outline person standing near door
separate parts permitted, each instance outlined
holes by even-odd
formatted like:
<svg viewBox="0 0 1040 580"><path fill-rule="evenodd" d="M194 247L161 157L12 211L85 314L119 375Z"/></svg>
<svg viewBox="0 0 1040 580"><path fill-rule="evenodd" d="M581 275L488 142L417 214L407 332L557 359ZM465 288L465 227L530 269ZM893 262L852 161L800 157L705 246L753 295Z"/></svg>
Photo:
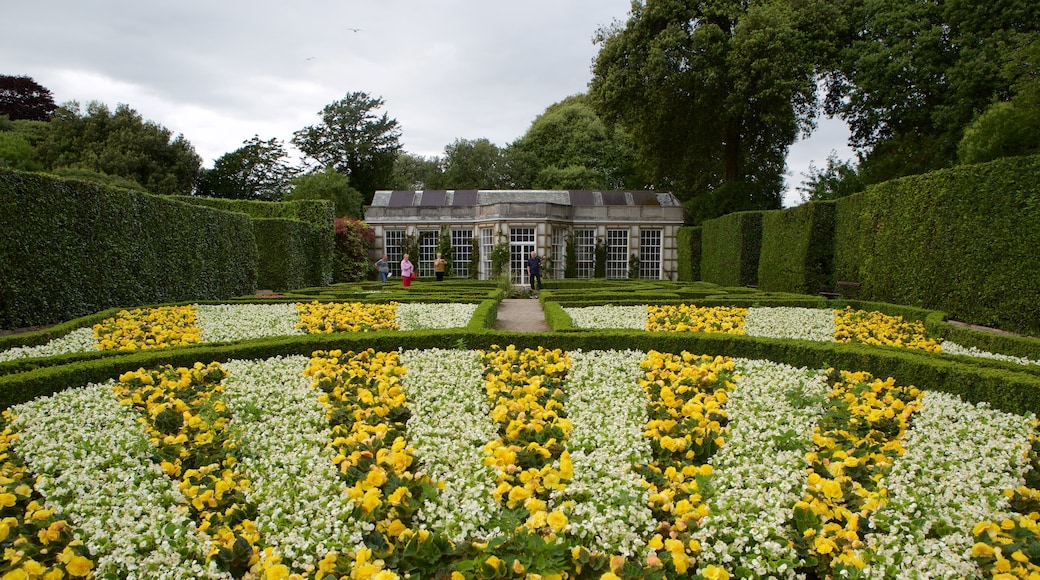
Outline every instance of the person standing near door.
<svg viewBox="0 0 1040 580"><path fill-rule="evenodd" d="M530 256L527 262L527 271L532 292L540 291L543 287L540 269L541 260L536 251L531 251Z"/></svg>
<svg viewBox="0 0 1040 580"><path fill-rule="evenodd" d="M440 282L443 281L446 269L447 261L443 259L441 253L437 253L434 262L434 269L436 277L436 281Z"/></svg>

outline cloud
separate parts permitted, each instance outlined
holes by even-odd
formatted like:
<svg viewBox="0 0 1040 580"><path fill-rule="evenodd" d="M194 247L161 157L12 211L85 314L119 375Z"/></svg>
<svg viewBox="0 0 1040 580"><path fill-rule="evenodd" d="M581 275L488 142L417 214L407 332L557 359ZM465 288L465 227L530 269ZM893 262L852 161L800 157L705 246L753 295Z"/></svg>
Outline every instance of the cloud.
<svg viewBox="0 0 1040 580"><path fill-rule="evenodd" d="M534 119L553 103L586 90L597 49L592 40L597 30L627 18L631 0L528 0L524 2L465 0L385 0L297 1L187 0L159 3L104 0L89 2L64 0L47 2L17 2L5 7L5 21L12 23L0 38L0 73L30 76L53 92L57 102L99 100L113 107L121 102L190 141L208 165L254 135L289 142L294 131L318 122L322 107L358 90L385 101L384 111L401 124L404 150L425 156L440 155L454 140L486 138L503 147L523 135ZM788 168L796 176L808 167L807 157L822 162L830 149L842 147L841 136L822 129L812 139L794 146Z"/></svg>

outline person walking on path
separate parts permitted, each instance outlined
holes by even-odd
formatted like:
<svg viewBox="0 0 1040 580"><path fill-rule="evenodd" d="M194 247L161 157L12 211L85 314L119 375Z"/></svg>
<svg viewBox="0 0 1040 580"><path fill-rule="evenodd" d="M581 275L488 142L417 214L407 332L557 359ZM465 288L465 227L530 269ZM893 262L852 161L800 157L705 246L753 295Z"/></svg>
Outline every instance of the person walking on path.
<svg viewBox="0 0 1040 580"><path fill-rule="evenodd" d="M380 282L382 283L386 283L388 278L389 272L389 268L388 257L385 253L375 264L375 266L379 274Z"/></svg>
<svg viewBox="0 0 1040 580"><path fill-rule="evenodd" d="M413 279L414 271L412 262L409 259L409 254L405 253L403 256L401 263L401 270L402 282L404 287L409 287Z"/></svg>
<svg viewBox="0 0 1040 580"><path fill-rule="evenodd" d="M540 291L543 287L540 269L541 260L536 251L531 251L530 256L527 262L527 271L532 292ZM535 286L537 280L537 288Z"/></svg>
<svg viewBox="0 0 1040 580"><path fill-rule="evenodd" d="M446 260L442 258L442 254L437 252L434 262L434 268L436 277L436 281L441 282L444 278L447 262Z"/></svg>

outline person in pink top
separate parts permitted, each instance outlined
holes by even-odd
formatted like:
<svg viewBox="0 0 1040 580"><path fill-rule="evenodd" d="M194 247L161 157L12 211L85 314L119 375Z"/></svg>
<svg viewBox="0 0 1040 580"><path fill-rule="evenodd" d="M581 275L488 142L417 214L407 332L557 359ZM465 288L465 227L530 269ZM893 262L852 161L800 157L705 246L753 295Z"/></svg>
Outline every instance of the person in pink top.
<svg viewBox="0 0 1040 580"><path fill-rule="evenodd" d="M400 264L401 268L401 275L404 288L405 287L409 287L411 283L414 271L412 262L409 259L409 254L405 253Z"/></svg>

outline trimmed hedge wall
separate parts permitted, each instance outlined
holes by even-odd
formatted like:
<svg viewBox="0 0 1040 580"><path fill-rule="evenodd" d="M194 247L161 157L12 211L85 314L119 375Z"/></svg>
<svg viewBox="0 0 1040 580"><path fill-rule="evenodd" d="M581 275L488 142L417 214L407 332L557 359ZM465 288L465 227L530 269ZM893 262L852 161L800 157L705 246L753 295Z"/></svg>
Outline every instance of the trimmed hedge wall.
<svg viewBox="0 0 1040 580"><path fill-rule="evenodd" d="M701 243L702 256L701 263L701 280L724 286L736 286L757 285L762 236L763 211L746 211L729 214L703 223Z"/></svg>
<svg viewBox="0 0 1040 580"><path fill-rule="evenodd" d="M177 196L178 200L223 210L244 213L255 219L254 226L261 271L267 274L258 281L258 287L282 290L314 286L325 286L333 283L335 270L335 232L334 203L323 200L300 200L285 202L273 202L187 196ZM287 226L274 226L275 219L302 221L310 230L305 234ZM259 231L273 226L283 237L279 239L275 232ZM287 257L282 254L291 250L295 255ZM297 269L302 264L305 270Z"/></svg>
<svg viewBox="0 0 1040 580"><path fill-rule="evenodd" d="M912 305L946 312L956 320L1040 337L1040 156L1004 159L980 165L962 166L878 184L848 201L839 199L839 252L845 252L837 261L840 276L858 262L859 298Z"/></svg>
<svg viewBox="0 0 1040 580"><path fill-rule="evenodd" d="M315 234L313 227L299 220L267 218L254 218L252 221L256 238L256 244L259 261L257 276L257 288L282 291L318 285L310 279L315 278L311 256Z"/></svg>
<svg viewBox="0 0 1040 580"><path fill-rule="evenodd" d="M678 281L697 281L701 280L702 238L703 227L680 227L677 232Z"/></svg>
<svg viewBox="0 0 1040 580"><path fill-rule="evenodd" d="M116 307L200 299L221 299L254 292L257 264L253 228L246 216L186 204L166 197L37 174L0 170L0 328L8 329L53 324Z"/></svg>
<svg viewBox="0 0 1040 580"><path fill-rule="evenodd" d="M830 291L834 286L833 264L835 217L835 202L812 202L785 210L764 212L762 220L762 246L758 272L758 286L765 291L816 294L822 291Z"/></svg>

